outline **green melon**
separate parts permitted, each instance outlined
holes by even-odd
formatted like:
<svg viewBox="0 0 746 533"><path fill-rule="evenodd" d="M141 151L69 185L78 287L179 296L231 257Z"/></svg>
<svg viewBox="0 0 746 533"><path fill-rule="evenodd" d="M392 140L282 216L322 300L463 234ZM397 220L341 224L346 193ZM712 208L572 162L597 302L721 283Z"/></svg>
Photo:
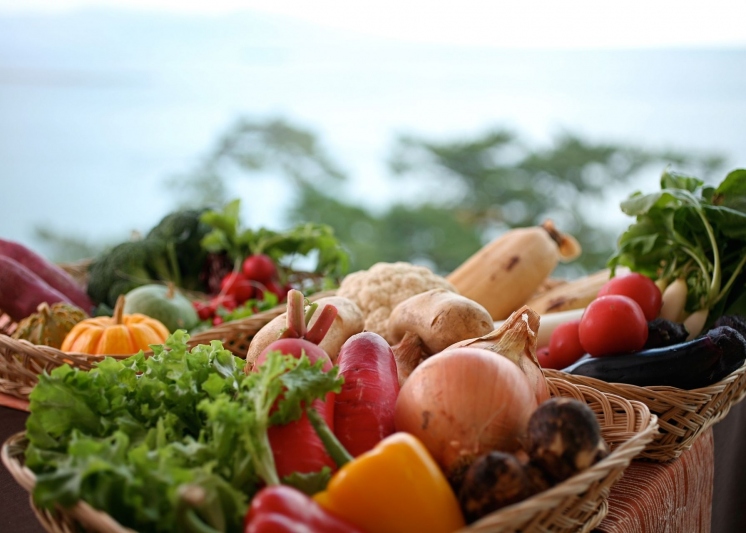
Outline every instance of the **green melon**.
<svg viewBox="0 0 746 533"><path fill-rule="evenodd" d="M196 326L199 322L199 317L191 301L172 285L148 284L137 287L128 292L125 297L124 314L140 313L160 321L172 332L178 329L183 329L188 331Z"/></svg>

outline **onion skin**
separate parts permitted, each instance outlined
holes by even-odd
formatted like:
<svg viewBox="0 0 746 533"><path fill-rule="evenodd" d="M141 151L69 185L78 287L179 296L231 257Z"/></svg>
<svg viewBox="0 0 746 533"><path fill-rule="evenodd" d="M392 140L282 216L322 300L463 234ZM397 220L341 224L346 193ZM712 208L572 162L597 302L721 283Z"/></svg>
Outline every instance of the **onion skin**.
<svg viewBox="0 0 746 533"><path fill-rule="evenodd" d="M519 449L527 429L529 419L538 406L536 397L526 375L510 360L486 349L466 347L449 349L434 355L422 362L404 383L397 399L394 422L397 430L410 433L420 439L446 473L465 459L492 451L514 452Z"/></svg>

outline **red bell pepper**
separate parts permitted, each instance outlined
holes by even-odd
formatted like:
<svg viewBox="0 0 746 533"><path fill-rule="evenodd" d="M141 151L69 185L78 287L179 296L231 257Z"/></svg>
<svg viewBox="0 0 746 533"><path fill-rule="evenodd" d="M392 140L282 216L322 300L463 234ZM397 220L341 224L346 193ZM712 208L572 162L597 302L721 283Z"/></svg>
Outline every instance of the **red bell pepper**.
<svg viewBox="0 0 746 533"><path fill-rule="evenodd" d="M346 521L330 513L310 497L297 489L284 485L267 486L259 491L253 498L244 522L244 533L295 533L299 531L306 533L364 533L360 529Z"/></svg>

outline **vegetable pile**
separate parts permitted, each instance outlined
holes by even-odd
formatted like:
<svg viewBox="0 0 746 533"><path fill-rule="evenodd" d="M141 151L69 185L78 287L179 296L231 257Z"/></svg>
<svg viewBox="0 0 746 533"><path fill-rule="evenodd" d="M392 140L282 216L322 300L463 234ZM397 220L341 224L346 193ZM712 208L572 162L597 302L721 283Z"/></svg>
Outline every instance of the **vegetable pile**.
<svg viewBox="0 0 746 533"><path fill-rule="evenodd" d="M278 524L317 525L323 530L368 532L403 531L426 527L428 531L449 532L505 506L544 490L603 458L607 450L589 406L573 400L570 407L583 422L572 421L573 433L587 425L592 439L554 436L555 428L566 427L553 412L544 383L522 368L539 368L534 356L538 315L525 308L482 343L482 347L451 345L428 355L401 381L394 348L379 334L363 330L362 316L354 328L347 327L351 302L335 297L342 310L322 299L309 305L301 292L291 289L282 327L267 325L274 336L251 364L225 350L219 341L187 349L188 333L179 329L147 357L141 352L125 359L106 358L88 373L65 365L41 376L31 396L26 463L38 476L33 496L39 506L72 505L81 498L133 530L202 532L274 531ZM484 485L494 454L505 454L527 483L510 497L503 486ZM321 344L332 333L345 338L333 361ZM546 449L545 443L567 439L568 450ZM417 320L411 324L426 336ZM463 395L463 389L481 392Z"/></svg>
<svg viewBox="0 0 746 533"><path fill-rule="evenodd" d="M539 355L542 366L603 380L643 386L666 385L684 389L694 389L714 384L743 365L746 355L746 330L743 326L746 312L746 211L746 169L729 173L718 186L706 186L702 180L664 170L660 180L660 191L647 194L636 192L621 204L623 212L637 218L620 237L617 250L609 261L609 275L578 315L557 324Z"/></svg>
<svg viewBox="0 0 746 533"><path fill-rule="evenodd" d="M112 323L82 316L73 326L66 315L58 321L84 339L70 349L108 354L114 349L97 347L107 335L137 337L127 322L144 310L158 317L165 336L123 351L153 350L118 359L106 358L88 373L65 365L42 375L30 396L26 464L38 477L33 497L40 506L69 506L82 499L136 531L203 533L288 531L451 532L563 482L603 460L610 452L593 411L584 402L550 397L544 367L616 382L694 389L715 383L743 365L746 358L746 256L746 171L734 171L717 187L705 187L700 180L664 172L659 193L632 195L621 207L637 220L622 236L608 269L571 283L551 279L555 266L582 253L574 239L550 224L511 231L491 242L447 277L406 262L379 263L343 278L347 258L328 228L305 224L284 234L240 229L237 201L220 211L179 213L150 232L143 240L121 247L134 253L127 259L98 258L91 269L94 303L117 306ZM287 309L256 332L244 358L231 354L218 341L188 349L190 311L172 300L172 288L188 299L204 328L286 301ZM294 258L312 253L318 260L314 271L295 269ZM303 295L338 286L336 293L309 303ZM40 332L50 319L36 319L26 329ZM200 264L181 264L195 256Z"/></svg>
<svg viewBox="0 0 746 533"><path fill-rule="evenodd" d="M348 266L347 255L329 227L317 224L302 224L282 232L260 229L243 229L239 218L240 200L234 200L219 210L203 209L183 209L168 214L143 236L119 243L93 258L87 268L84 281L78 281L64 270L19 243L0 239L0 314L2 331L18 338L68 351L78 350L86 353L131 355L151 343L161 343L165 337L147 339L128 352L122 352L121 341L117 352L108 352L97 337L85 343L71 339L64 343L65 337L76 323L86 318L115 317L117 304L124 298L122 317L145 316L158 321L170 334L180 328L194 333L271 309L284 302L290 289L302 289L308 294L337 287ZM51 315L45 309L59 303ZM66 304L65 313L58 311Z"/></svg>

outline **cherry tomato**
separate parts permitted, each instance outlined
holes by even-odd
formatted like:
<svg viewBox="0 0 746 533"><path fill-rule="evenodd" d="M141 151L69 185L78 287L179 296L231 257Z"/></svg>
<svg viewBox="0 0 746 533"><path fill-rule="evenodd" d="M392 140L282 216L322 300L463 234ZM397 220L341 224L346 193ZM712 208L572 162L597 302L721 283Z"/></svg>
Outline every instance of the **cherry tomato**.
<svg viewBox="0 0 746 533"><path fill-rule="evenodd" d="M598 296L613 294L628 296L637 302L640 306L647 320L651 321L658 317L662 306L662 295L661 291L652 279L640 273L632 273L613 278L607 281L598 292Z"/></svg>
<svg viewBox="0 0 746 533"><path fill-rule="evenodd" d="M579 340L579 328L580 320L575 320L558 325L550 336L550 340L547 352L544 361L539 361L542 367L560 370L566 368L576 361L586 353Z"/></svg>
<svg viewBox="0 0 746 533"><path fill-rule="evenodd" d="M233 296L238 304L240 304L253 297L255 292L252 282L240 272L229 272L221 281L221 290L224 294Z"/></svg>
<svg viewBox="0 0 746 533"><path fill-rule="evenodd" d="M264 254L254 254L247 257L242 264L242 272L247 279L266 283L276 276L277 272L276 265L270 257Z"/></svg>
<svg viewBox="0 0 746 533"><path fill-rule="evenodd" d="M586 352L595 357L636 351L642 349L648 337L648 324L642 309L636 301L629 297L622 295L610 294L597 297L586 308L580 320L578 331L580 343Z"/></svg>

